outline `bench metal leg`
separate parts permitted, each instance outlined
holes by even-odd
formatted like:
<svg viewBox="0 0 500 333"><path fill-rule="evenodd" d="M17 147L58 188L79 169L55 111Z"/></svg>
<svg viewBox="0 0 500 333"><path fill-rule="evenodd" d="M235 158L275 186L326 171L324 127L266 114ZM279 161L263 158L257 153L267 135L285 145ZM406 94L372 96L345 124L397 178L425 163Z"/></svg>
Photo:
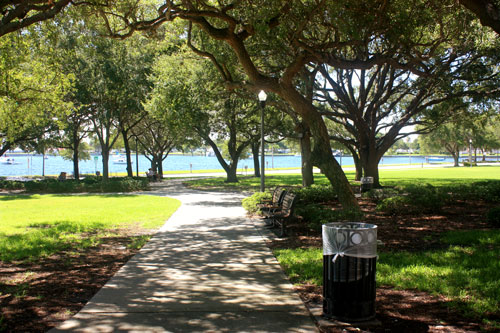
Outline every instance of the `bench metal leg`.
<svg viewBox="0 0 500 333"><path fill-rule="evenodd" d="M280 232L279 237L281 238L286 236L286 232L285 219L283 219L279 222L281 222L280 225L281 229L280 227Z"/></svg>

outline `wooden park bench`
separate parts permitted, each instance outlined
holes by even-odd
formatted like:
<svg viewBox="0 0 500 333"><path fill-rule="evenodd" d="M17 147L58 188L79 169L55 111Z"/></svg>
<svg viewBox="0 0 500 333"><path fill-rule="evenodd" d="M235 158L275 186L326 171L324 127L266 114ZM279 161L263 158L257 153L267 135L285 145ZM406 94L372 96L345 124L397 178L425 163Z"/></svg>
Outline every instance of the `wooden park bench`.
<svg viewBox="0 0 500 333"><path fill-rule="evenodd" d="M296 199L297 198L295 194L287 192L284 196L281 206L279 208L265 212L264 211L264 215L272 221L270 227L280 227L280 233L279 237L283 237L286 236L286 224L293 216Z"/></svg>
<svg viewBox="0 0 500 333"><path fill-rule="evenodd" d="M257 206L261 211L264 215L267 212L278 209L280 208L284 197L287 192L286 188L280 187L276 187L273 193L272 199L268 200L264 200L259 204Z"/></svg>

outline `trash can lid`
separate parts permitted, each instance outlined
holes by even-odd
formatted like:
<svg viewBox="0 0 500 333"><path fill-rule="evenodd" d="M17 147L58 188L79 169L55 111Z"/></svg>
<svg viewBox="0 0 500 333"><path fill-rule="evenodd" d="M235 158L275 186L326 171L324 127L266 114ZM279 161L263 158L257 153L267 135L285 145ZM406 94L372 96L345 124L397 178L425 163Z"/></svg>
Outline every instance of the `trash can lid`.
<svg viewBox="0 0 500 333"><path fill-rule="evenodd" d="M362 258L372 258L377 256L377 225L358 222L341 222L339 223L327 223L322 226L323 248L323 255L335 255L334 262L338 256L346 256Z"/></svg>
<svg viewBox="0 0 500 333"><path fill-rule="evenodd" d="M361 179L361 183L372 183L374 182L374 178L372 177L362 177Z"/></svg>

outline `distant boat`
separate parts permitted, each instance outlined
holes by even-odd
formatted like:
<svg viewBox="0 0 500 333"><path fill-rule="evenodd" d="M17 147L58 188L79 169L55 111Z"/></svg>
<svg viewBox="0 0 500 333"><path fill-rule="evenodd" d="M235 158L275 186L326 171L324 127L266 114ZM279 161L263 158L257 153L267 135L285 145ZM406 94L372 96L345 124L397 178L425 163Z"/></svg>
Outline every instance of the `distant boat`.
<svg viewBox="0 0 500 333"><path fill-rule="evenodd" d="M445 158L443 157L430 157L426 160L428 160L428 163L432 163L441 162L445 161Z"/></svg>
<svg viewBox="0 0 500 333"><path fill-rule="evenodd" d="M127 164L127 162L126 158L122 157L118 157L120 158L117 158L113 160L113 164ZM133 163L132 161L131 163Z"/></svg>
<svg viewBox="0 0 500 333"><path fill-rule="evenodd" d="M4 164L8 164L11 165L16 164L14 158L7 157L3 157L1 158L0 159L0 163Z"/></svg>

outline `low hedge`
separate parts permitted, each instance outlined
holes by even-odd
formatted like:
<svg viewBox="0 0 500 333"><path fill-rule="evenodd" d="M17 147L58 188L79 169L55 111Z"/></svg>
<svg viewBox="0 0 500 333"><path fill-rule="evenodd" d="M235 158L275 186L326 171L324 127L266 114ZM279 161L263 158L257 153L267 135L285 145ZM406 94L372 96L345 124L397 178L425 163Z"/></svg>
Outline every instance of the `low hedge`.
<svg viewBox="0 0 500 333"><path fill-rule="evenodd" d="M248 214L255 215L260 215L260 209L256 206L264 200L269 200L272 198L272 194L268 192L257 192L252 195L242 200L242 204L243 208L247 211Z"/></svg>
<svg viewBox="0 0 500 333"><path fill-rule="evenodd" d="M18 189L24 190L29 193L78 193L85 192L96 193L119 192L130 192L150 189L149 183L147 179L143 178L117 177L109 178L106 182L100 177L90 176L80 181L71 179L60 181L53 179L34 180L25 182L0 180L0 188L9 190Z"/></svg>
<svg viewBox="0 0 500 333"><path fill-rule="evenodd" d="M500 229L500 207L495 207L491 209L490 209L487 214L487 221L496 227L499 227Z"/></svg>
<svg viewBox="0 0 500 333"><path fill-rule="evenodd" d="M23 190L24 188L24 183L25 182L0 179L0 189L9 190Z"/></svg>

